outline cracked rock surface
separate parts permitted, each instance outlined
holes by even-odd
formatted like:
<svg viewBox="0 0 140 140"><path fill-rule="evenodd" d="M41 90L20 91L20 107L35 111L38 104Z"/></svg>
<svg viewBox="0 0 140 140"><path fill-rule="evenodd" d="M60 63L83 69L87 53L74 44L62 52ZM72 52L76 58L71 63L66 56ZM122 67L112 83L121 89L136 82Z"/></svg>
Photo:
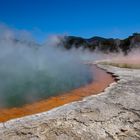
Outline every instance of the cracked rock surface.
<svg viewBox="0 0 140 140"><path fill-rule="evenodd" d="M111 66L100 65L98 66L112 73L117 76L120 80L116 83L112 83L109 87L105 89L105 91L98 95L93 95L85 98L81 101L70 103L66 105L56 108L50 111L17 119L11 120L4 123L0 123L0 140L86 140L140 140L140 70L118 68Z"/></svg>

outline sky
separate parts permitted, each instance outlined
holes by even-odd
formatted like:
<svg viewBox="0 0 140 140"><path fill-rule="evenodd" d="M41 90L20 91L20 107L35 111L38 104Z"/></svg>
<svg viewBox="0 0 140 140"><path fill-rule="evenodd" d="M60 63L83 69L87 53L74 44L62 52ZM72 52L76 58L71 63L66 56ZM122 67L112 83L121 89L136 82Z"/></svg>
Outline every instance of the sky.
<svg viewBox="0 0 140 140"><path fill-rule="evenodd" d="M110 38L124 38L130 35L135 32L140 32L140 0L0 0L0 23L5 24L10 27L22 30L26 30L32 33L34 37L40 41L45 39L49 35L59 34L60 35L70 35L79 36L83 37L88 38L95 36L100 36Z"/></svg>

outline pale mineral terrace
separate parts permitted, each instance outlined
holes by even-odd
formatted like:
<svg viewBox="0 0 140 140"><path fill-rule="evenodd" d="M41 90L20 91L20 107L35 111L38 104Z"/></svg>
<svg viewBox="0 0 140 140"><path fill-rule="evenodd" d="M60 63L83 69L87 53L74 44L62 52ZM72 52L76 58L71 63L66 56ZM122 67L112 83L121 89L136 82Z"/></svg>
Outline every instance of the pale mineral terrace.
<svg viewBox="0 0 140 140"><path fill-rule="evenodd" d="M0 124L0 140L140 140L140 70L132 69L119 68L111 66L105 65L97 65L100 67L110 72L114 75L118 77L118 81L113 83L101 93L97 95L93 95L85 98L81 101L78 101L71 103L65 105L51 110L47 112L42 113L21 118L8 121Z"/></svg>

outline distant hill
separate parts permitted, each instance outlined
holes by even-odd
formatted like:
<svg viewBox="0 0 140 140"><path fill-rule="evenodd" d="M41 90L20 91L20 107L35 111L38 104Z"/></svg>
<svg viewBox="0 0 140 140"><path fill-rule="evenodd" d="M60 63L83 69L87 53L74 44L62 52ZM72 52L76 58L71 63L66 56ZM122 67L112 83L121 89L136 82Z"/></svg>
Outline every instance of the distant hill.
<svg viewBox="0 0 140 140"><path fill-rule="evenodd" d="M123 39L105 38L97 36L87 39L81 37L71 36L67 36L61 37L63 36L57 36L58 41L59 40L56 44L56 46L64 46L65 49L78 48L89 49L91 51L100 51L104 53L110 53L110 52L114 53L123 52L125 56L126 55L133 49L138 48L140 49L140 33L133 33L132 35L124 39ZM34 47L37 48L42 46L45 44L39 44L32 40L16 39L12 39L10 40L14 43L18 43L26 45L30 47ZM7 42L7 40L2 38L0 41L4 41Z"/></svg>
<svg viewBox="0 0 140 140"><path fill-rule="evenodd" d="M64 46L66 49L70 49L74 47L77 48L83 47L83 49L88 49L92 51L98 50L103 52L105 53L114 52L118 52L122 51L125 55L129 53L133 48L140 48L140 34L138 33L134 33L133 35L128 37L129 38L121 39L105 38L99 37L97 36L87 39L81 37L69 36L65 36L64 39L61 40L61 42Z"/></svg>

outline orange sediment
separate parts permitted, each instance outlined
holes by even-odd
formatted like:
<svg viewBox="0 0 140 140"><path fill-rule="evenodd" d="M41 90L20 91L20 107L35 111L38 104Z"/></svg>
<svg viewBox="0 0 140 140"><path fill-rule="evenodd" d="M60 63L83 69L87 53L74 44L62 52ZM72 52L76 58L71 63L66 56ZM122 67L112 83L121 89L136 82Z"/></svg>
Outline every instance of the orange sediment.
<svg viewBox="0 0 140 140"><path fill-rule="evenodd" d="M97 94L104 90L110 83L114 82L115 79L109 74L103 70L94 66L93 65L94 75L94 79L92 83L88 84L87 85L73 90L67 93L62 94L54 97L51 97L47 99L30 104L25 105L21 107L5 109L0 109L0 122L4 122L11 119L16 118L18 118L24 116L38 113L50 110L51 109L71 102L80 100L84 97L91 95Z"/></svg>

